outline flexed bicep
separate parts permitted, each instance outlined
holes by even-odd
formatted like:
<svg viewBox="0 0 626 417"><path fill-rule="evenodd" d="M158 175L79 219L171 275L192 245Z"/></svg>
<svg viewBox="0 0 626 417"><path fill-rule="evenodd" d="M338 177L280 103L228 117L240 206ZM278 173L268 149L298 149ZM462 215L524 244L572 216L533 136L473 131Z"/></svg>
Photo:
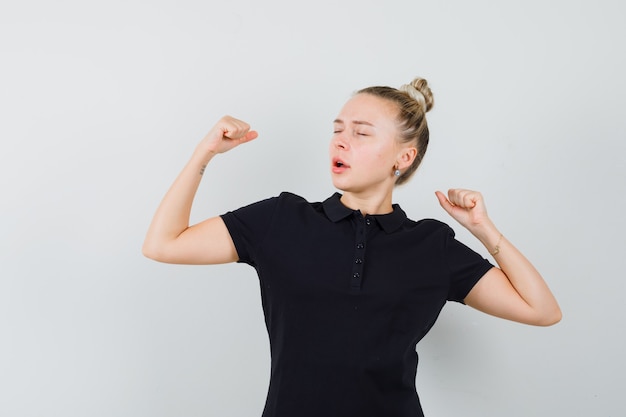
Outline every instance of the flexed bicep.
<svg viewBox="0 0 626 417"><path fill-rule="evenodd" d="M210 160L218 154L255 139L258 135L247 123L229 116L224 116L218 121L197 146L191 157L162 200L147 231L142 250L145 256L158 261L170 263L195 264L213 264L233 262L239 258L230 235L221 217L213 217L195 225L189 226L191 207L201 179Z"/></svg>
<svg viewBox="0 0 626 417"><path fill-rule="evenodd" d="M234 262L238 260L238 255L229 232L224 222L221 217L213 217L187 228L178 236L160 246L155 252L145 254L150 258L161 262L177 264L220 264Z"/></svg>

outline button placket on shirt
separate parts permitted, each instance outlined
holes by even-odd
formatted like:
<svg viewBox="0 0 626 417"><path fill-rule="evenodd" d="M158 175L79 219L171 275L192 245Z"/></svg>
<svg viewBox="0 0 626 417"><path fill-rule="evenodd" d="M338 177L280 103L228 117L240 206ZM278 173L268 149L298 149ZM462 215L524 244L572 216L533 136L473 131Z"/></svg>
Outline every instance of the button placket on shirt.
<svg viewBox="0 0 626 417"><path fill-rule="evenodd" d="M363 270L365 258L366 236L366 227L371 226L371 219L368 217L363 218L360 214L357 215L357 222L355 244L355 251L351 281L351 289L354 293L360 291L362 285L363 275Z"/></svg>

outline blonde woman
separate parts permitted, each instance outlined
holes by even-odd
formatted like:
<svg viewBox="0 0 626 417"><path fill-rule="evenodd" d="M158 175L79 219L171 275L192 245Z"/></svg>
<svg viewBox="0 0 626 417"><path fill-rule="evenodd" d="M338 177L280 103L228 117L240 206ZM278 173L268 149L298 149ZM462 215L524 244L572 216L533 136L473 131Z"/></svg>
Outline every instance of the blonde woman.
<svg viewBox="0 0 626 417"><path fill-rule="evenodd" d="M247 263L257 270L272 356L270 385L263 417L417 417L423 415L415 385L417 360L416 343L431 329L446 301L462 302L485 313L527 324L545 326L558 322L562 316L557 301L536 269L499 231L488 216L481 193L459 188L435 193L443 209L488 248L497 266L456 240L450 226L435 220L412 221L392 199L394 187L410 179L425 154L429 138L426 115L433 105L433 95L425 79L418 78L400 88L370 87L357 92L343 107L336 118L329 150L329 166L334 186L340 191L322 202L311 202L288 192L189 226L190 209L204 170L213 157L253 140L259 136L246 122L227 116L218 121L201 142L161 203L148 230L143 249L145 255L160 262L191 264Z"/></svg>

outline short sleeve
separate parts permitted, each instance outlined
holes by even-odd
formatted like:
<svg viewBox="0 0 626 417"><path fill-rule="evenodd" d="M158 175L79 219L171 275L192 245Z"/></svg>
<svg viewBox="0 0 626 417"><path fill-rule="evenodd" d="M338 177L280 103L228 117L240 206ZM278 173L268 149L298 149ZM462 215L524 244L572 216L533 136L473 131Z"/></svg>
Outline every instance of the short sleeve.
<svg viewBox="0 0 626 417"><path fill-rule="evenodd" d="M226 213L221 216L228 230L237 251L240 262L255 266L255 259L258 249L267 233L276 209L278 198L272 197Z"/></svg>
<svg viewBox="0 0 626 417"><path fill-rule="evenodd" d="M474 286L494 265L472 249L455 239L454 231L449 227L446 239L446 262L448 266L450 274L450 287L448 295L448 300L462 303L465 298Z"/></svg>

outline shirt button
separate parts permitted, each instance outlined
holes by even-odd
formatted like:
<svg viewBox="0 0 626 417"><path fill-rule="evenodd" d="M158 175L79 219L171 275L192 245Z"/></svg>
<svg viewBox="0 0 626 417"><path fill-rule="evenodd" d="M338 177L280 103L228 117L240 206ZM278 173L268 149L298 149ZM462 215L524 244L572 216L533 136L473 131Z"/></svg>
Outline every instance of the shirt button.
<svg viewBox="0 0 626 417"><path fill-rule="evenodd" d="M356 264L362 264L363 262L364 261L360 258L357 258L355 261Z"/></svg>
<svg viewBox="0 0 626 417"><path fill-rule="evenodd" d="M356 279L358 279L360 276L361 275L357 272L353 274L353 278Z"/></svg>
<svg viewBox="0 0 626 417"><path fill-rule="evenodd" d="M358 248L356 249L362 249L364 248L364 244L362 243L358 243L356 247Z"/></svg>
<svg viewBox="0 0 626 417"><path fill-rule="evenodd" d="M365 224L369 226L371 223L371 219L367 218L365 222L367 223Z"/></svg>

